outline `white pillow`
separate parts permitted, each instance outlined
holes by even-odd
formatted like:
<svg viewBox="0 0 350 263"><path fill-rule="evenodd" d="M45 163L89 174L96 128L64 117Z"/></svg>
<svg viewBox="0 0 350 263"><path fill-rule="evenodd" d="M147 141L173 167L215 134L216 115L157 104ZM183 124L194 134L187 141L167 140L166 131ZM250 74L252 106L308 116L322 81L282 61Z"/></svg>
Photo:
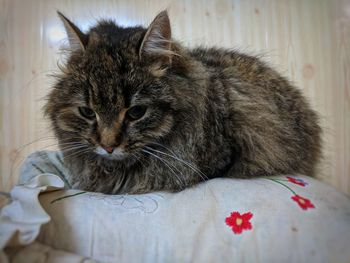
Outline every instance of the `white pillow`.
<svg viewBox="0 0 350 263"><path fill-rule="evenodd" d="M52 220L42 227L37 241L49 246L103 262L262 262L350 262L350 199L331 187L309 177L296 175L254 179L228 179L218 178L174 194L161 192L139 195L106 195L75 190L59 190L40 195L40 203ZM47 182L58 177L47 173L46 166L41 169ZM26 163L27 168L22 171L30 172L31 161ZM39 175L22 175L33 180ZM58 158L56 154L49 152L50 159Z"/></svg>

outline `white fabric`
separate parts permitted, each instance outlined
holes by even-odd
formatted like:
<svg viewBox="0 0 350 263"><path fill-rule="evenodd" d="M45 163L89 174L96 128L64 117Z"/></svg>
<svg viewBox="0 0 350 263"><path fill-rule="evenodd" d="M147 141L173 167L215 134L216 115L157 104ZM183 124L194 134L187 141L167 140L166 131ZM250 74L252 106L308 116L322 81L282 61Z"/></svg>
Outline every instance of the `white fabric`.
<svg viewBox="0 0 350 263"><path fill-rule="evenodd" d="M45 184L63 188L63 181L52 173L63 176L66 171L60 166L59 155L55 153L47 153L43 162L42 153L30 157L24 167L22 177L29 181L29 185L23 186L26 190L16 197L17 205L11 204L0 212L0 244L8 243L9 232L24 229L29 225L33 226L29 239L17 239L19 243L26 244L36 236L38 225L46 223L47 218L40 212L37 220L33 220L41 209L39 204L50 217L51 221L43 226L36 241L49 247L72 253L74 257L89 258L102 262L268 262L350 262L350 199L332 188L314 179L299 175L292 178L302 180L308 184L304 186L287 181L286 176L275 177L276 182L266 178L248 180L238 179L215 179L175 194L161 192L142 195L117 195L111 196L95 193L84 193L78 190L67 190L52 191L40 195L40 204L35 197L42 191ZM252 228L236 235L224 220L236 211L242 214L248 212L253 214L251 220ZM299 204L291 199L295 194L309 199L314 207L303 210ZM58 168L59 172L52 172L52 162ZM28 203L32 203L32 209L25 208ZM26 256L28 262L36 262L30 260L30 256ZM27 189L36 189L35 193Z"/></svg>
<svg viewBox="0 0 350 263"><path fill-rule="evenodd" d="M65 187L63 182L58 176L48 174L46 175L39 175L34 177L25 184L21 184L14 187L11 192L12 202L1 210L0 217L0 248L3 248L11 239L14 234L18 234L13 244L29 244L34 241L34 240L39 233L39 230L42 224L49 222L50 218L41 206L38 199L39 192L48 192L55 189L59 189Z"/></svg>
<svg viewBox="0 0 350 263"><path fill-rule="evenodd" d="M88 263L97 262L83 256L55 249L51 247L35 242L27 246L23 247L19 247L7 249L7 254L9 255L5 260L9 258L12 263L29 263L33 262L38 263ZM0 261L4 263L7 261Z"/></svg>

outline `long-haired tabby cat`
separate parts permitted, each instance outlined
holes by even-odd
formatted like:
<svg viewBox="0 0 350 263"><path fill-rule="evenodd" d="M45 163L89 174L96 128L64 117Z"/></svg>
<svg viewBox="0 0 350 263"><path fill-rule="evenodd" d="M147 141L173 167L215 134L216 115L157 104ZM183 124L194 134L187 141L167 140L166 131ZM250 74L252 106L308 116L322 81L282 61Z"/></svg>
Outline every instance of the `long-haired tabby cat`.
<svg viewBox="0 0 350 263"><path fill-rule="evenodd" d="M317 116L300 92L274 70L255 57L220 48L186 48L171 38L171 29L167 11L162 11L147 28L139 27L121 27L110 21L102 21L85 33L59 12L69 36L71 52L67 63L48 97L45 112L50 119L64 156L65 164L71 172L71 182L75 188L112 194L117 193L144 193L157 190L178 191L214 177L250 177L290 173L300 173L312 176L315 172L315 167L320 155L320 129Z"/></svg>

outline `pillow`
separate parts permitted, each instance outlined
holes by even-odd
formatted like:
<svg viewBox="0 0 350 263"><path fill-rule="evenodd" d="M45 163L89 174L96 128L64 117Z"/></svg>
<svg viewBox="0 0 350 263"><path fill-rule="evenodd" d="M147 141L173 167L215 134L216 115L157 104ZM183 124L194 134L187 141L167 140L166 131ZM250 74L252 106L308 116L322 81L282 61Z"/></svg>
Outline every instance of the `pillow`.
<svg viewBox="0 0 350 263"><path fill-rule="evenodd" d="M286 175L253 179L233 179L221 178L213 179L178 193L158 192L140 195L107 195L69 189L51 191L55 188L63 188L64 179L60 179L57 175L64 176L57 153L46 153L46 163L41 161L37 154L31 157L26 163L21 176L22 188L31 183L32 189L42 188L44 183L51 184L51 190L40 195L38 204L52 220L42 226L36 241L53 248L90 258L102 262L330 262L350 262L350 201L348 197L329 186L314 179L300 175ZM49 171L47 162L54 163L58 171ZM41 171L36 174L30 168L34 163ZM39 183L34 187L33 180Z"/></svg>

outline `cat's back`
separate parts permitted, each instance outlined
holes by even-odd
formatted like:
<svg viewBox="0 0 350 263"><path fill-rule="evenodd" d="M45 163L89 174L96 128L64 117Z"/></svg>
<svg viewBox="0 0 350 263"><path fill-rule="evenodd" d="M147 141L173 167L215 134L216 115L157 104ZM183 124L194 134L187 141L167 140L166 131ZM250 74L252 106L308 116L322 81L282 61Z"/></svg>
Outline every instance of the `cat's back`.
<svg viewBox="0 0 350 263"><path fill-rule="evenodd" d="M225 104L217 109L226 109L227 121L226 133L231 135L236 142L244 142L246 149L254 149L255 153L247 152L254 157L249 160L256 163L256 167L265 166L259 160L269 163L269 167L279 167L274 171L283 172L299 172L311 175L315 172L314 167L320 155L320 129L317 115L312 109L300 90L292 85L289 81L257 57L251 56L232 50L213 48L195 48L188 53L201 64L209 74L207 89L212 96L225 96ZM263 149L259 157L256 153L258 148ZM295 166L295 161L300 164ZM265 171L270 169L264 167Z"/></svg>
<svg viewBox="0 0 350 263"><path fill-rule="evenodd" d="M313 115L309 118L316 118L307 101L300 90L292 85L288 80L258 57L245 54L237 51L220 48L196 48L190 51L190 55L204 66L209 73L211 80L216 80L222 84L222 89L234 91L236 94L243 95L262 103L266 102L275 107L279 114L292 114L299 110L306 114ZM217 89L221 89L217 86L212 88Z"/></svg>
<svg viewBox="0 0 350 263"><path fill-rule="evenodd" d="M258 57L245 54L238 51L220 48L207 48L199 47L190 51L190 56L199 61L209 70L224 77L228 77L235 78L239 81L248 83L255 86L263 86L270 85L274 82L277 84L288 84L286 80L278 73L264 62Z"/></svg>

